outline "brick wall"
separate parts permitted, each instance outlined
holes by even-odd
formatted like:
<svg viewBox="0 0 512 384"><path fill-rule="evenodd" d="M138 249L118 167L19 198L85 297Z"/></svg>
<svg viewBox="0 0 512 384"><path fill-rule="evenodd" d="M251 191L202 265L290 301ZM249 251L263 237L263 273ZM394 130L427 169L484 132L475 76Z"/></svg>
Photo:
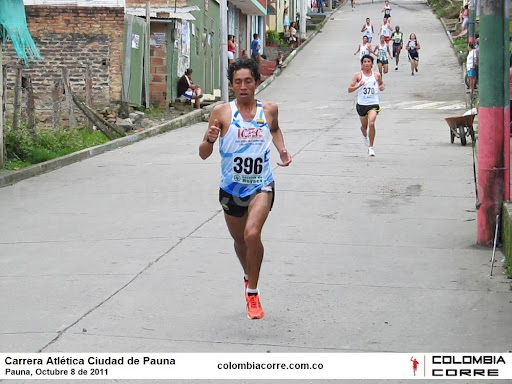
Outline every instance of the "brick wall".
<svg viewBox="0 0 512 384"><path fill-rule="evenodd" d="M158 39L158 44L150 47L150 98L151 104L155 104L161 107L165 107L168 105L167 84L167 75L168 71L167 60L167 50L166 48L168 36L167 31L167 23L157 23L153 22L151 25L151 32L154 33L159 34L162 39Z"/></svg>
<svg viewBox="0 0 512 384"><path fill-rule="evenodd" d="M121 100L124 17L124 8L56 6L26 6L27 21L30 32L42 56L42 62L31 61L28 67L24 67L23 71L31 75L36 101L36 111L39 116L50 117L52 108L51 93L55 80L61 76L62 67L68 67L70 74L70 81L75 92L84 100L85 74L87 66L91 65L93 81L93 100L96 108ZM13 99L14 72L13 65L17 60L11 45L4 47L4 62L7 66L7 104L11 104Z"/></svg>

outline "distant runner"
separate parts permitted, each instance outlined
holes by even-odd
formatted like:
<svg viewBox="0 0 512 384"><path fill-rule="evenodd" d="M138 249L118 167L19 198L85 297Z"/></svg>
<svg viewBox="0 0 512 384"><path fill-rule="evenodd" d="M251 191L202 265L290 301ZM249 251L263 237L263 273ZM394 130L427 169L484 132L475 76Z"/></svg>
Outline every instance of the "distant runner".
<svg viewBox="0 0 512 384"><path fill-rule="evenodd" d="M368 156L375 157L375 151L373 147L375 136L375 123L377 115L380 111L379 100L379 92L384 91L385 87L380 74L372 71L374 59L371 55L366 55L361 58L362 70L355 73L348 88L348 93L358 91L356 109L360 118L361 126L361 130L365 144L368 148Z"/></svg>
<svg viewBox="0 0 512 384"><path fill-rule="evenodd" d="M395 30L391 36L391 41L392 39L393 44L392 48L393 58L395 58L396 65L395 70L398 70L399 57L400 55L403 43L403 34L404 33L400 32L400 28L397 24L397 26L395 26Z"/></svg>
<svg viewBox="0 0 512 384"><path fill-rule="evenodd" d="M363 31L363 35L367 37L369 43L370 42L371 43L373 36L374 32L374 28L370 21L370 18L366 18L366 23L362 26L361 31L362 33Z"/></svg>
<svg viewBox="0 0 512 384"><path fill-rule="evenodd" d="M380 43L375 47L373 52L377 57L377 62L380 75L383 76L383 73L388 73L388 61L391 54L389 48L388 43L385 42L385 38L381 34L380 39Z"/></svg>
<svg viewBox="0 0 512 384"><path fill-rule="evenodd" d="M371 55L370 54L372 51L371 43L368 42L368 38L366 35L362 37L362 43L358 45L358 49L357 50L354 54L355 56L358 52L359 54L359 60L361 60L363 56L367 55Z"/></svg>
<svg viewBox="0 0 512 384"><path fill-rule="evenodd" d="M409 40L406 47L408 51L408 56L411 66L411 74L413 77L414 73L414 72L418 72L419 59L419 55L418 51L421 47L414 33L411 33Z"/></svg>

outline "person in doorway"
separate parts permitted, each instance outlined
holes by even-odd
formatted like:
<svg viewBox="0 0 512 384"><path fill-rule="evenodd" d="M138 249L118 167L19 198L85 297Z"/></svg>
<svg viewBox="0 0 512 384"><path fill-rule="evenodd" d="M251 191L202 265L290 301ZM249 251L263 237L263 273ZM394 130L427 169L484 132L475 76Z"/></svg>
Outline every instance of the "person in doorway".
<svg viewBox="0 0 512 384"><path fill-rule="evenodd" d="M410 33L410 37L406 47L408 51L408 58L411 65L411 75L414 75L415 72L418 72L419 59L419 55L418 51L421 47L414 33Z"/></svg>
<svg viewBox="0 0 512 384"><path fill-rule="evenodd" d="M391 54L388 43L387 44L383 35L380 35L380 43L375 47L373 52L377 57L377 61L379 72L381 77L388 72L388 64L389 58Z"/></svg>
<svg viewBox="0 0 512 384"><path fill-rule="evenodd" d="M398 70L399 58L401 51L403 43L403 34L404 33L400 32L400 28L397 24L397 26L395 26L395 30L391 36L391 39L393 43L392 48L393 58L395 58L395 64L396 62L395 70Z"/></svg>
<svg viewBox="0 0 512 384"><path fill-rule="evenodd" d="M229 65L234 61L236 53L236 47L235 36L233 35L228 35L228 65Z"/></svg>
<svg viewBox="0 0 512 384"><path fill-rule="evenodd" d="M247 316L251 319L260 319L265 316L261 305L258 284L264 252L261 236L262 229L273 205L275 193L274 179L270 159L270 147L272 142L279 153L280 161L276 164L287 167L293 159L286 149L278 120L278 106L274 103L262 101L255 98L255 92L260 80L259 68L253 60L237 59L228 69L229 84L235 95L234 101L216 106L212 111L207 129L199 148L199 155L204 161L212 154L215 143L219 140L219 151L221 155L221 177L219 193L219 201L224 211L224 217L229 231L234 241L234 248L244 272L244 281Z"/></svg>
<svg viewBox="0 0 512 384"><path fill-rule="evenodd" d="M289 37L290 44L292 48L296 48L297 46L297 35L296 22L292 22L290 26L290 39Z"/></svg>
<svg viewBox="0 0 512 384"><path fill-rule="evenodd" d="M285 34L288 32L290 24L290 21L288 13L288 9L285 9L283 13L283 27Z"/></svg>
<svg viewBox="0 0 512 384"><path fill-rule="evenodd" d="M361 31L362 33L363 31L363 35L367 37L367 41L371 43L374 31L374 28L370 21L370 18L366 18L366 21L364 25L362 26Z"/></svg>
<svg viewBox="0 0 512 384"><path fill-rule="evenodd" d="M317 12L319 13L323 13L324 11L324 9L323 0L316 0L317 2Z"/></svg>
<svg viewBox="0 0 512 384"><path fill-rule="evenodd" d="M194 101L195 106L196 110L201 108L200 103L201 98L203 97L201 88L197 85L193 83L192 78L192 69L188 68L183 76L179 80L177 86L177 94L179 95L179 99L183 102L190 101L190 102Z"/></svg>
<svg viewBox="0 0 512 384"><path fill-rule="evenodd" d="M380 111L379 98L379 92L384 91L385 87L381 75L377 72L372 71L374 59L369 54L362 57L361 62L362 70L355 73L348 88L348 93L358 91L356 109L360 118L361 126L361 130L365 144L368 148L368 155L374 158L375 154L374 146L375 132L376 134L375 124L377 116Z"/></svg>
<svg viewBox="0 0 512 384"><path fill-rule="evenodd" d="M466 60L466 65L469 89L466 91L473 93L475 89L476 79L476 68L478 63L478 59L476 54L476 50L474 48L474 43L470 42L468 45L468 52Z"/></svg>
<svg viewBox="0 0 512 384"><path fill-rule="evenodd" d="M254 33L253 35L253 39L251 43L250 50L251 48L251 57L253 58L260 55L260 49L261 49L259 41L259 37L258 33Z"/></svg>

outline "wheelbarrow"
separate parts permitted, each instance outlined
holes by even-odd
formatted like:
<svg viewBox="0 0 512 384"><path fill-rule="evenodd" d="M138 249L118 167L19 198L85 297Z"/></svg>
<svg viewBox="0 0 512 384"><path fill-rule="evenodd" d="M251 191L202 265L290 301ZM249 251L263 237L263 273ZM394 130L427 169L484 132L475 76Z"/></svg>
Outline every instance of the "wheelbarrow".
<svg viewBox="0 0 512 384"><path fill-rule="evenodd" d="M450 135L451 143L454 143L455 136L456 137L460 138L461 144L463 146L465 146L467 142L466 137L470 136L474 143L475 140L475 133L473 127L473 121L476 115L477 114L470 114L463 116L454 116L445 118L445 119L449 126L450 130Z"/></svg>

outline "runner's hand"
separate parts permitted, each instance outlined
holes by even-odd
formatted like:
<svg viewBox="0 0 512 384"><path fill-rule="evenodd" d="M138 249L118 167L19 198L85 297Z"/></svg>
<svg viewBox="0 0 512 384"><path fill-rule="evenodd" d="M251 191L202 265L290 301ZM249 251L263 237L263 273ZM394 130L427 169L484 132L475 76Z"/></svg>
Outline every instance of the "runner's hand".
<svg viewBox="0 0 512 384"><path fill-rule="evenodd" d="M285 149L280 152L280 156L281 162L277 162L277 165L282 166L284 167L289 165L291 163L292 159L291 155L288 153L286 149Z"/></svg>
<svg viewBox="0 0 512 384"><path fill-rule="evenodd" d="M218 139L220 133L220 129L218 120L216 118L213 123L214 124L210 126L207 133L207 137L209 141L214 142Z"/></svg>

